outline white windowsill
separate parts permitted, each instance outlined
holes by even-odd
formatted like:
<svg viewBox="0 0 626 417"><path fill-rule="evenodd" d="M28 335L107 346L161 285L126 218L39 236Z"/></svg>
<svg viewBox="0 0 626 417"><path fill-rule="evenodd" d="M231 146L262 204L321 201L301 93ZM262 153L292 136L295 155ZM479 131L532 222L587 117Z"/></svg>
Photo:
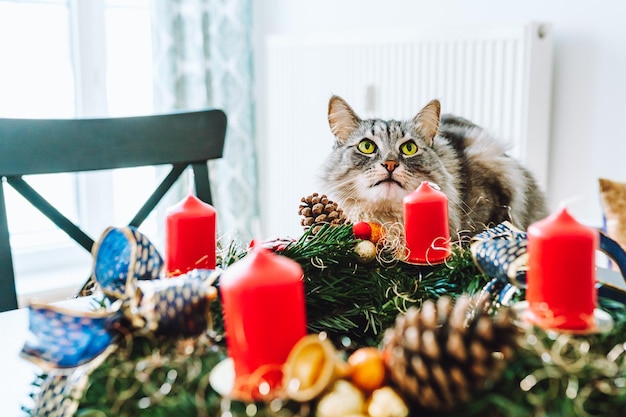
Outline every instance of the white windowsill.
<svg viewBox="0 0 626 417"><path fill-rule="evenodd" d="M16 283L19 307L26 307L32 301L50 303L69 299L73 298L87 280L91 273L91 269L81 265L62 268L57 268L43 272L30 273L25 276L20 276Z"/></svg>
<svg viewBox="0 0 626 417"><path fill-rule="evenodd" d="M91 274L92 264L91 255L77 244L67 243L66 244L50 245L45 250L21 249L14 251L13 260L16 279L16 289L19 307L26 307L30 301L36 301L49 303L68 299L73 297L81 288Z"/></svg>

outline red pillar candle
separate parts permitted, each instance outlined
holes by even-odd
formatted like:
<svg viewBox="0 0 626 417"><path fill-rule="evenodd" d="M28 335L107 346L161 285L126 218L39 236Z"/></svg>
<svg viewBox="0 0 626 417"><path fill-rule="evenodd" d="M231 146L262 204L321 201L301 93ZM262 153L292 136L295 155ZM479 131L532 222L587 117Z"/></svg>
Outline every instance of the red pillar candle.
<svg viewBox="0 0 626 417"><path fill-rule="evenodd" d="M265 248L256 246L243 258L226 269L220 278L220 288L228 353L233 360L235 369L235 390L256 397L259 393L259 383L266 382L272 389L279 385L282 377L281 368L293 347L306 333L306 322L303 271L298 263L286 257L275 254Z"/></svg>
<svg viewBox="0 0 626 417"><path fill-rule="evenodd" d="M593 326L593 316L597 301L597 295L595 287L595 252L599 244L599 236L597 232L580 224L564 208L550 216L529 226L527 237L528 264L526 297L529 305L529 318L539 326L552 329L585 330Z"/></svg>
<svg viewBox="0 0 626 417"><path fill-rule="evenodd" d="M450 239L448 209L448 200L445 194L433 188L428 182L424 181L415 191L405 196L403 200L405 237L407 253L407 262L424 265L437 264L443 262L450 254Z"/></svg>
<svg viewBox="0 0 626 417"><path fill-rule="evenodd" d="M202 201L190 193L186 198L166 211L166 240L165 245L166 253L165 260L167 275L173 276L182 274L194 269L215 269L216 265L216 211L212 206Z"/></svg>

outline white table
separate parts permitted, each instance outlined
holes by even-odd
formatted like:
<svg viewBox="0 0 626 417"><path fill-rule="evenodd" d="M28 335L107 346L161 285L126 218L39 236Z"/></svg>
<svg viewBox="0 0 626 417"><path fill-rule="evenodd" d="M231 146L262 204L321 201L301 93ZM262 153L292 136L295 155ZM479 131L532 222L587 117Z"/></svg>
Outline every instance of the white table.
<svg viewBox="0 0 626 417"><path fill-rule="evenodd" d="M38 367L19 357L19 353L28 334L28 317L26 308L0 313L0 330L2 337L0 344L0 376L0 409L3 416L11 417L25 415L21 410L21 404L29 404L30 385L34 380Z"/></svg>
<svg viewBox="0 0 626 417"><path fill-rule="evenodd" d="M20 357L20 352L28 336L28 309L23 308L16 310L0 313L0 416L4 417L25 416L21 409L22 405L32 405L29 395L31 391L31 385L41 368ZM90 309L93 301L88 297L63 301L55 304L78 310Z"/></svg>

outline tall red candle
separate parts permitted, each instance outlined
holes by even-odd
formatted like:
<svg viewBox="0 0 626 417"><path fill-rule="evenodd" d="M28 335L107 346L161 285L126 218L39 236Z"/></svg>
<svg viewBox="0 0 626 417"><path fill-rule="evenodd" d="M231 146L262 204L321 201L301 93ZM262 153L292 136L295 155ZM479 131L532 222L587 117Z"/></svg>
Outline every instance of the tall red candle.
<svg viewBox="0 0 626 417"><path fill-rule="evenodd" d="M593 316L597 301L597 294L595 286L595 252L599 244L599 236L597 232L580 224L563 208L550 216L529 226L527 247L528 257L527 286L526 294L531 320L543 327L557 329L582 330L589 329L593 324Z"/></svg>
<svg viewBox="0 0 626 417"><path fill-rule="evenodd" d="M425 180L415 191L405 196L403 200L404 220L404 225L407 253L407 262L425 265L441 263L450 255L450 239L447 196L429 185Z"/></svg>
<svg viewBox="0 0 626 417"><path fill-rule="evenodd" d="M266 374L266 371L274 371L273 378L264 380L273 388L279 385L282 377L280 370L293 347L306 333L306 322L303 271L298 263L288 258L273 253L267 249L256 246L245 257L227 268L220 278L220 287L228 352L234 363L236 380L235 387L243 387L251 382L253 387L248 386L248 394L255 396L259 377ZM257 371L261 374L251 378Z"/></svg>
<svg viewBox="0 0 626 417"><path fill-rule="evenodd" d="M165 260L167 275L172 276L182 274L194 269L215 269L216 265L216 211L212 206L202 201L190 193L187 197L166 211L166 236L165 249L166 253Z"/></svg>

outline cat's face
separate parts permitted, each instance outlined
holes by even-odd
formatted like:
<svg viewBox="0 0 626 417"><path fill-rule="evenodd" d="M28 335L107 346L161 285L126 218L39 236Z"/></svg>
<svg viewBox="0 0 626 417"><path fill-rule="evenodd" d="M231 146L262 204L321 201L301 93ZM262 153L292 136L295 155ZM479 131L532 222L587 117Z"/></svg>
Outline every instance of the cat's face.
<svg viewBox="0 0 626 417"><path fill-rule="evenodd" d="M356 204L393 205L397 206L405 195L415 190L424 181L438 182L443 180L441 176L441 162L432 148L433 141L438 129L439 123L440 106L438 101L433 101L423 108L412 120L403 121L371 119L361 120L347 103L339 97L333 96L329 103L329 122L331 130L336 139L335 147L326 162L322 176L329 193L342 202L353 200Z"/></svg>

